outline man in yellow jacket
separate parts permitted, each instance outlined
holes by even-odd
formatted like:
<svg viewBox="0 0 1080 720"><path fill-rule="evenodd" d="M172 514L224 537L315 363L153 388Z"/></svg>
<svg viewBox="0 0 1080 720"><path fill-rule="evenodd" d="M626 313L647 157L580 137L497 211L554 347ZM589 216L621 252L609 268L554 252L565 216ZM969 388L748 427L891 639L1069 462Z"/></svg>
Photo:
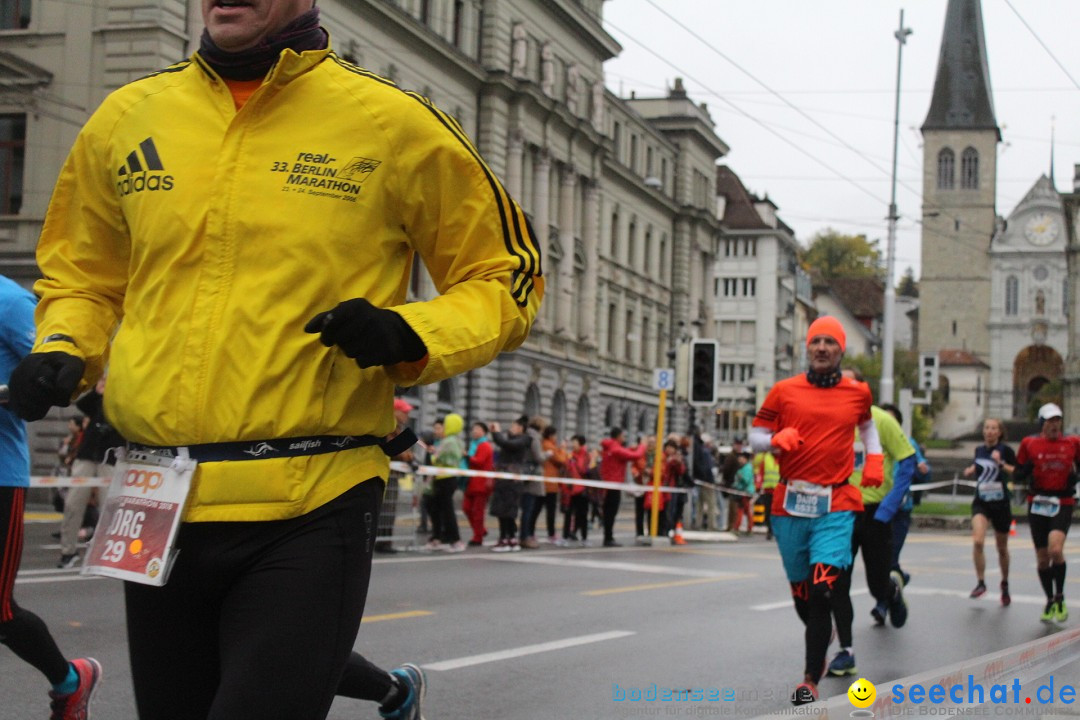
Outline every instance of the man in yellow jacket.
<svg viewBox="0 0 1080 720"><path fill-rule="evenodd" d="M311 0L253 0L238 4L202 2L206 31L193 57L111 93L82 129L61 171L40 239L36 347L11 376L11 408L31 420L93 385L109 364L106 416L131 443L161 452L184 446L198 463L178 540L180 552L167 586L125 585L133 679L140 718L324 718L343 672L342 689L358 676L387 717L415 718L423 681L416 667L383 679L347 663L365 602L375 525L389 462L381 442L393 429L393 386L431 383L485 364L525 340L543 295L539 248L527 221L455 121L424 99L335 56ZM429 302L405 302L414 256L421 258L440 294Z"/></svg>

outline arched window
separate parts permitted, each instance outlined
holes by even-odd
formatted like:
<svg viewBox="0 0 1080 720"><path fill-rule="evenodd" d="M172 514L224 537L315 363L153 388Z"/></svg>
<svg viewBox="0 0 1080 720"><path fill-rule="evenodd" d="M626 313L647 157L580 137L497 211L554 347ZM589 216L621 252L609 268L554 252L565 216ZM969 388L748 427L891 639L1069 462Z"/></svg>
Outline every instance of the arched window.
<svg viewBox="0 0 1080 720"><path fill-rule="evenodd" d="M961 187L964 189L978 189L979 185L979 158L978 153L973 147L968 147L963 151L961 161Z"/></svg>
<svg viewBox="0 0 1080 720"><path fill-rule="evenodd" d="M1005 315L1018 315L1018 309L1019 284L1017 276L1010 276L1006 279L1005 296Z"/></svg>
<svg viewBox="0 0 1080 720"><path fill-rule="evenodd" d="M540 414L540 393L538 388L535 383L529 385L526 392L524 410L524 414L530 417Z"/></svg>
<svg viewBox="0 0 1080 720"><path fill-rule="evenodd" d="M616 410L614 403L607 406L605 412L604 421L605 425L604 430L605 435L615 424Z"/></svg>
<svg viewBox="0 0 1080 720"><path fill-rule="evenodd" d="M938 153L937 170L937 189L953 189L955 183L954 179L955 173L955 153L949 148L944 148Z"/></svg>
<svg viewBox="0 0 1080 720"><path fill-rule="evenodd" d="M590 437L591 426L590 419L590 409L588 397L583 394L579 399L577 404L576 421L576 433L588 438Z"/></svg>
<svg viewBox="0 0 1080 720"><path fill-rule="evenodd" d="M561 437L565 437L567 433L567 415L566 400L564 392L560 389L555 392L552 403L551 423L558 429Z"/></svg>

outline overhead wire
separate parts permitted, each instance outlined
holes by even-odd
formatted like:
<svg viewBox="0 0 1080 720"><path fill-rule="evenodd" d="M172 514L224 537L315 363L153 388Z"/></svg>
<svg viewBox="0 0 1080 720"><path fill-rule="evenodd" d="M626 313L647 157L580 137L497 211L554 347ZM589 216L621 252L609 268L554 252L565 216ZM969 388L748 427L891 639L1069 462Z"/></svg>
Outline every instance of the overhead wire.
<svg viewBox="0 0 1080 720"><path fill-rule="evenodd" d="M839 141L845 147L883 173L890 173L873 161L866 153L852 146L758 78L681 21L656 4L653 0L644 0L670 21L692 36L727 62L765 89L766 92L778 98L786 105ZM791 145L792 143L778 134L772 127L743 110L728 98L712 90L706 85L655 52L649 47L612 23L609 19L604 19L607 24L636 44L674 69L700 85L708 92L736 110L740 114L749 118L762 127ZM971 242L959 234L959 230L969 225L967 220L940 208L935 208L938 213L953 221L959 226L957 235L948 237L974 247ZM922 192L904 181L898 179L897 184L916 198L922 201ZM823 167L842 178L848 178L800 147L801 152ZM983 231L977 228L967 228L979 238L983 238ZM852 181L852 184L868 195L873 193ZM912 218L916 223L921 221Z"/></svg>
<svg viewBox="0 0 1080 720"><path fill-rule="evenodd" d="M1014 6L1010 0L1004 0L1005 4L1010 8L1020 21L1023 24L1049 56L1069 79L1077 89L1080 89L1080 83L1076 80L1065 66L1055 55Z"/></svg>

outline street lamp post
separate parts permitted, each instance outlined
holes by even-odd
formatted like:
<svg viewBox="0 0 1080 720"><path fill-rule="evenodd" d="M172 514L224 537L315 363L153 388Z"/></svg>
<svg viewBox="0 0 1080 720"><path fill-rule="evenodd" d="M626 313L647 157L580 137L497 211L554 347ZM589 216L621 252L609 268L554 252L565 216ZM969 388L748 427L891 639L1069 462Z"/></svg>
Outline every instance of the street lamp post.
<svg viewBox="0 0 1080 720"><path fill-rule="evenodd" d="M894 278L896 243L896 226L898 218L896 199L898 135L902 50L907 38L913 31L903 26L903 10L901 10L899 28L894 35L898 42L897 68L894 119L894 138L892 164L891 193L888 216L888 228L886 258L886 278L884 295L883 342L882 368L879 393L881 397L880 402L894 402L894 358L896 311Z"/></svg>

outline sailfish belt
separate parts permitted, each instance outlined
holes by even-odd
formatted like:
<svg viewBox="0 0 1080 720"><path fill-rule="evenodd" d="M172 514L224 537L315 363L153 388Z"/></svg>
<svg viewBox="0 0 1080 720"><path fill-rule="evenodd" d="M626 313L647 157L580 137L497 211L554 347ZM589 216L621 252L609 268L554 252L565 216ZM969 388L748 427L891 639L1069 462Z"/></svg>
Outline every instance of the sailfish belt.
<svg viewBox="0 0 1080 720"><path fill-rule="evenodd" d="M279 458L318 455L363 447L379 446L386 455L392 457L409 449L418 439L411 429L406 429L391 439L371 435L343 436L322 435L263 440L254 440L200 444L184 446L155 446L133 443L128 444L129 449L166 457L177 457L185 453L199 463Z"/></svg>

